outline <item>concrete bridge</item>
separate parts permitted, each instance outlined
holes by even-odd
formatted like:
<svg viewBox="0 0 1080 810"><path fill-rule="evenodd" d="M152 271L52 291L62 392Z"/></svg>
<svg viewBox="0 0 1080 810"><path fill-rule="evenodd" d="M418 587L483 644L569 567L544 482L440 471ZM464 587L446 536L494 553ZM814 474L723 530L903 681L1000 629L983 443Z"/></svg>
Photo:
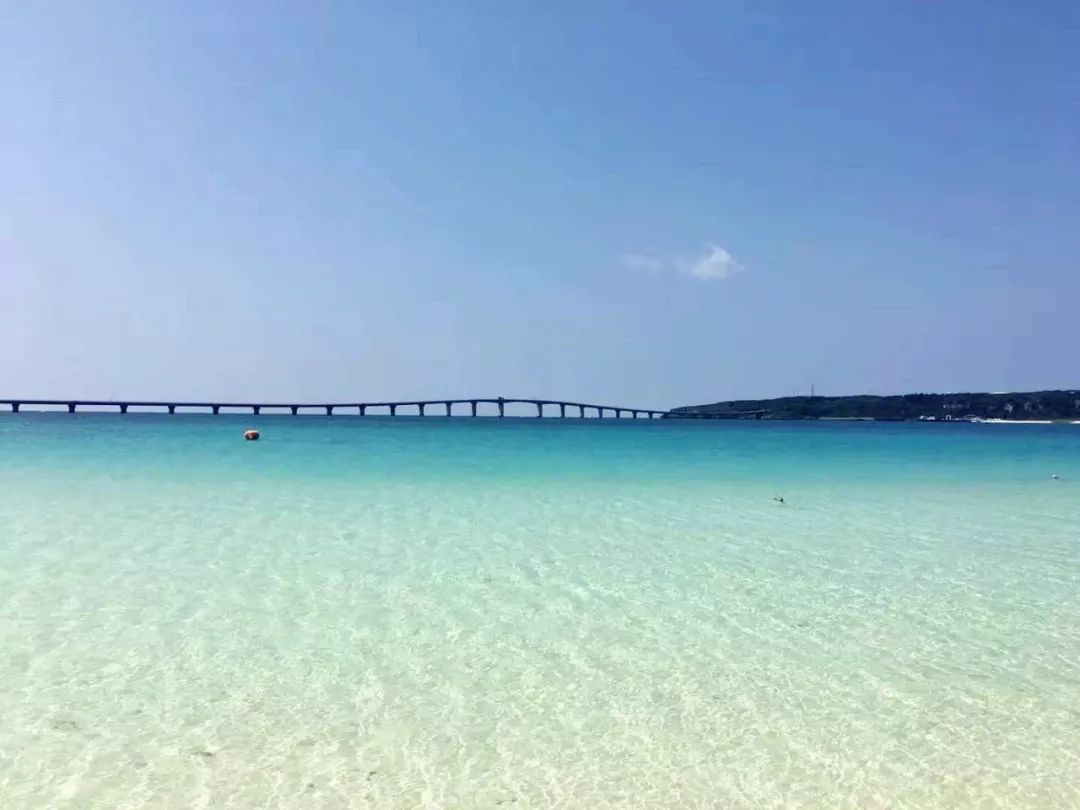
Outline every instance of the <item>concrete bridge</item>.
<svg viewBox="0 0 1080 810"><path fill-rule="evenodd" d="M667 412L665 418L676 419L720 419L731 420L762 419L771 412L766 409L743 410L739 411L731 410L719 410L715 411L703 410L689 410L678 409Z"/></svg>
<svg viewBox="0 0 1080 810"><path fill-rule="evenodd" d="M287 411L294 415L304 412L322 413L326 415L345 414L364 416L372 412L393 416L404 415L478 416L478 406L483 405L494 406L499 417L504 417L507 405L521 404L536 407L536 417L553 416L556 408L560 418L577 416L582 418L591 413L602 419L608 414L615 418L666 418L672 416L668 411L543 399L498 398L481 398L339 403L270 402L264 403L241 402L175 401L29 399L0 399L0 407L7 406L16 413L24 407L65 407L69 413L89 409L115 408L122 414L134 409L173 413L179 411L219 414L222 409L238 410L258 415L265 410Z"/></svg>

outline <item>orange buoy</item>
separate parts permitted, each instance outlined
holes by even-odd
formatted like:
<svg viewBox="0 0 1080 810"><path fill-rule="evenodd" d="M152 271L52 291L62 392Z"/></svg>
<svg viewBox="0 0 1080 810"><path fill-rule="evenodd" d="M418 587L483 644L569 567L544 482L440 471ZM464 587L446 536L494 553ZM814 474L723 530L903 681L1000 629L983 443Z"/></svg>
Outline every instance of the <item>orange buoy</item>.
<svg viewBox="0 0 1080 810"><path fill-rule="evenodd" d="M252 441L258 440L260 438L260 434L258 430L254 429L247 429L244 433L245 440Z"/></svg>

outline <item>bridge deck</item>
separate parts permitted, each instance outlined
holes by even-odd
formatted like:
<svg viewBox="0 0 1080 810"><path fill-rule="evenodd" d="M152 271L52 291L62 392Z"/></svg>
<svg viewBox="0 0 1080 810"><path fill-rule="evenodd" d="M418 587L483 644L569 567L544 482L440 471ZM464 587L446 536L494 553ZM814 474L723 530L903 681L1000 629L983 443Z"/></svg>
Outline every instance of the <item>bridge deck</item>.
<svg viewBox="0 0 1080 810"><path fill-rule="evenodd" d="M390 415L397 415L398 408L415 408L418 415L427 415L428 407L443 406L446 416L465 415L453 411L454 406L469 406L471 416L477 416L478 405L495 405L500 417L505 415L506 405L522 404L537 407L537 417L544 417L544 407L558 407L560 419L567 417L567 409L578 409L578 417L584 417L587 411L593 411L601 419L608 411L617 418L668 417L669 411L548 399L488 397L360 402L264 402L133 400L14 398L0 399L0 406L8 406L12 412L19 412L22 407L66 407L70 414L81 408L115 408L123 414L134 408L152 408L174 413L179 409L190 410L208 410L217 415L222 409L245 410L258 415L265 409L289 410L295 416L302 410L316 410L332 416L335 412L354 412L359 415L365 415L369 409L386 409Z"/></svg>

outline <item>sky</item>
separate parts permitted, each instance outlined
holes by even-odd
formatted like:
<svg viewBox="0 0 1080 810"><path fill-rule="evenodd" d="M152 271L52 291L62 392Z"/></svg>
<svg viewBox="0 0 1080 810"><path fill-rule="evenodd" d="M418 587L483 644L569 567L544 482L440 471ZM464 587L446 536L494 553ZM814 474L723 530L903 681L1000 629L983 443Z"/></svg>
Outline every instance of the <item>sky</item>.
<svg viewBox="0 0 1080 810"><path fill-rule="evenodd" d="M346 401L471 396L546 397L658 408L736 398L823 394L1027 390L1080 386L1080 4L1073 2L678 2L238 2L0 2L0 396Z"/></svg>

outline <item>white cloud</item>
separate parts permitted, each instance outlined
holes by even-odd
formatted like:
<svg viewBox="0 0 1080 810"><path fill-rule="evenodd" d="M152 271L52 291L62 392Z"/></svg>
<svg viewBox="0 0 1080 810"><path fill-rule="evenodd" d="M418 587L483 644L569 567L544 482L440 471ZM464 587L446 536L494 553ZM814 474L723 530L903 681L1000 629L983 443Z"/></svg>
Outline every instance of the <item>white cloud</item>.
<svg viewBox="0 0 1080 810"><path fill-rule="evenodd" d="M624 257L624 264L631 269L655 272L668 271L688 275L702 281L724 280L743 269L729 251L717 244L710 244L703 254L692 257L680 257L667 259L641 254L629 254Z"/></svg>
<svg viewBox="0 0 1080 810"><path fill-rule="evenodd" d="M680 269L696 278L703 280L724 279L741 270L741 266L727 250L713 243L704 255L687 262L680 263Z"/></svg>

